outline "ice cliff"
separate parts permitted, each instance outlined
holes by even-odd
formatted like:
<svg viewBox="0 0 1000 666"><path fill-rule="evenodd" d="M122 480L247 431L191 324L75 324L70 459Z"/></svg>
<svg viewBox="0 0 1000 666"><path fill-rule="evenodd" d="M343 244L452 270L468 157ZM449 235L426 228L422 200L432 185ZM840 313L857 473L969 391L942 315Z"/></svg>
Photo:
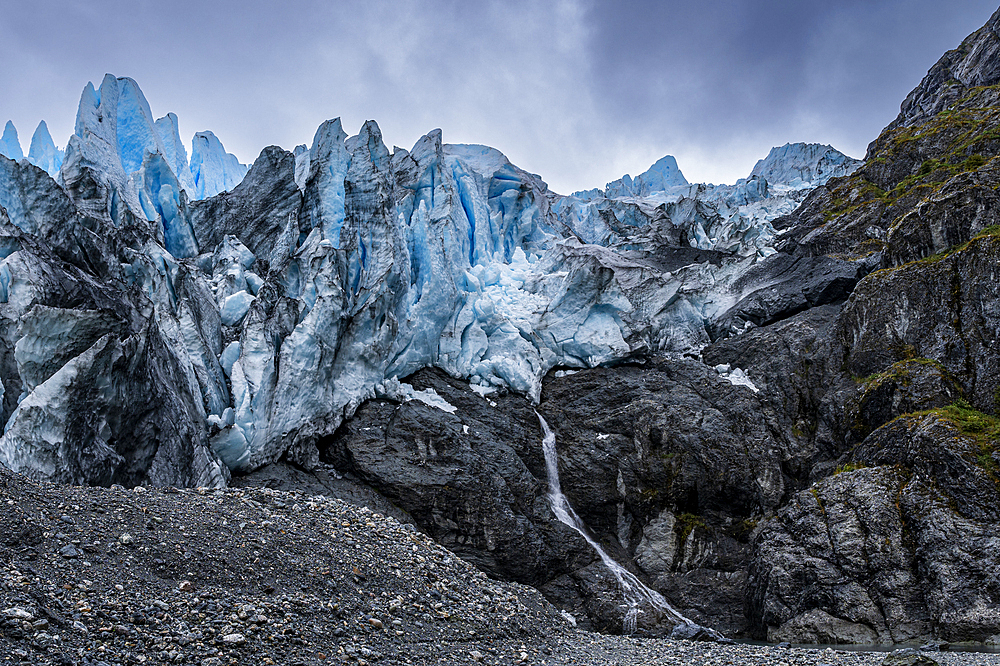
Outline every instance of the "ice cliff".
<svg viewBox="0 0 1000 666"><path fill-rule="evenodd" d="M748 178L730 186L689 184L672 157L664 157L645 173L578 196L561 197L491 147L445 144L438 129L422 137L411 150L388 150L372 120L349 138L337 119L322 124L308 149L266 148L247 171L209 131L195 135L189 163L172 113L156 121L135 81L107 76L98 89L88 83L56 181L25 163L0 158L0 362L5 428L0 444L0 462L38 478L89 483L225 484L229 470L248 470L284 457L308 462L316 453L316 442L328 436L368 398L400 391L398 381L429 365L466 380L480 394L509 388L538 401L542 378L552 367L587 368L654 352L695 355L703 344L794 307L800 294L760 301L760 289L773 289L790 267L771 262L774 217L790 211L811 187L848 172L858 163L825 146L795 144L773 151ZM47 130L38 142L38 155L52 155ZM3 150L19 145L9 126Z"/></svg>

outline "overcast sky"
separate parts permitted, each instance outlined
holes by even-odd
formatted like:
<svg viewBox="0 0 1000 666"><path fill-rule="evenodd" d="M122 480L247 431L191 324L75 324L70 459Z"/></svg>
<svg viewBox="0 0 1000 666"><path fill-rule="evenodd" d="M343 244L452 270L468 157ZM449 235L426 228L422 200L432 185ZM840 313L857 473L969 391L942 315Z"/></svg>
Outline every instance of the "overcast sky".
<svg viewBox="0 0 1000 666"><path fill-rule="evenodd" d="M662 155L673 154L689 181L730 182L746 175L770 147L798 141L829 143L856 158L898 112L899 104L941 54L983 24L997 7L996 0L733 0L665 1L593 0L477 2L473 0L380 1L288 0L0 0L0 124L13 119L25 151L38 120L46 119L57 144L63 147L72 131L79 95L88 80L98 85L106 72L137 79L157 117L176 112L185 142L197 131L210 129L244 162L252 161L264 146L309 143L320 122L340 115L348 132L356 132L367 118L378 121L387 144L408 147L429 130L442 127L446 143L483 143L502 150L516 165L539 174L559 193L600 186L628 172L636 176Z"/></svg>

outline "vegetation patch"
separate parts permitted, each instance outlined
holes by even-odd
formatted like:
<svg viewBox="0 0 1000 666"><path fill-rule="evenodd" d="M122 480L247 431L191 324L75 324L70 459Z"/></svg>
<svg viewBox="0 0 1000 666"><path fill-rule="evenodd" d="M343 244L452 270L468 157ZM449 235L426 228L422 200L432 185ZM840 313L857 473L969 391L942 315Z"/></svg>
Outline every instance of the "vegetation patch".
<svg viewBox="0 0 1000 666"><path fill-rule="evenodd" d="M930 256L898 265L880 269L869 274L864 280L886 278L899 271L924 268L932 266L970 249L977 249L985 247L989 243L1000 241L1000 225L993 225L982 230L976 234L967 242L955 245Z"/></svg>
<svg viewBox="0 0 1000 666"><path fill-rule="evenodd" d="M1000 418L978 411L963 398L951 405L927 411L919 414L932 414L954 426L962 435L973 442L976 448L976 464L983 469L1000 485L1000 468L994 456L1000 448Z"/></svg>
<svg viewBox="0 0 1000 666"><path fill-rule="evenodd" d="M702 517L695 514L687 513L683 513L676 516L675 523L675 528L679 534L680 542L683 545L687 540L690 535L696 528L707 529L707 525L705 521Z"/></svg>
<svg viewBox="0 0 1000 666"><path fill-rule="evenodd" d="M861 469L865 469L867 466L861 463L857 462L850 462L843 465L838 465L835 470L833 474L835 476L840 474L845 473L856 471Z"/></svg>
<svg viewBox="0 0 1000 666"><path fill-rule="evenodd" d="M880 167L902 159L910 159L929 149L940 156L924 160L916 170L886 192L870 179L871 173L864 168L839 182L830 191L831 199L823 214L825 223L841 217L853 215L866 206L874 205L888 210L898 203L904 205L913 197L920 201L936 194L946 183L959 174L977 171L989 165L993 156L1000 152L1000 110L994 104L997 92L994 87L973 88L962 100L921 125L896 128L879 138L877 151L865 166Z"/></svg>
<svg viewBox="0 0 1000 666"><path fill-rule="evenodd" d="M916 352L912 345L905 345L894 351L903 356L905 360L898 361L885 370L857 380L860 384L864 385L864 393L866 394L871 390L889 381L895 382L904 386L909 386L914 370L922 366L931 366L939 370L941 374L947 376L948 372L941 363L933 359L915 356Z"/></svg>

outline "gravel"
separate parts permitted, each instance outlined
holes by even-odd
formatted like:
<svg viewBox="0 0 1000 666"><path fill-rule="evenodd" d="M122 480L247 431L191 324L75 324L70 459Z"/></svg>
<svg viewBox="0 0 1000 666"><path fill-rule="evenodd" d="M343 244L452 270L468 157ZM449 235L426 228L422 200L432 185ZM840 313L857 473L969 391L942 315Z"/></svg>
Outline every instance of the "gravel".
<svg viewBox="0 0 1000 666"><path fill-rule="evenodd" d="M583 632L532 588L492 580L420 533L390 517L326 497L262 489L192 490L70 487L35 483L0 469L0 664L125 666L133 664L181 664L205 666L356 664L713 664L756 665L881 664L886 654L813 650L741 644L729 645L608 636ZM938 652L929 655L942 664L1000 664L1000 655Z"/></svg>

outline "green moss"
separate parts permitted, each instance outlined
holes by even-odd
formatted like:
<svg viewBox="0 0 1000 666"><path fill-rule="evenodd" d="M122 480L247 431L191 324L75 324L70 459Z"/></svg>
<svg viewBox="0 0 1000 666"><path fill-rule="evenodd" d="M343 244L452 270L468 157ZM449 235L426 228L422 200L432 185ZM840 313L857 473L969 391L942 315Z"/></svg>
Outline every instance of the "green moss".
<svg viewBox="0 0 1000 666"><path fill-rule="evenodd" d="M886 278L899 271L931 266L965 251L982 247L984 243L994 242L1000 239L1000 225L994 225L983 229L968 241L951 247L928 257L911 261L901 265L880 269L869 274L864 280L874 280Z"/></svg>
<svg viewBox="0 0 1000 666"><path fill-rule="evenodd" d="M1000 225L992 225L985 228L979 232L974 236L972 240L989 237L1000 237Z"/></svg>
<svg viewBox="0 0 1000 666"><path fill-rule="evenodd" d="M1000 448L1000 418L978 411L963 398L951 405L919 413L918 415L932 414L954 426L965 437L972 441L976 449L975 457L977 465L983 468L1000 486L1000 468L993 456Z"/></svg>
<svg viewBox="0 0 1000 666"><path fill-rule="evenodd" d="M976 170L982 166L985 165L987 160L981 155L977 153L972 155L966 160L965 165L967 170Z"/></svg>
<svg viewBox="0 0 1000 666"><path fill-rule="evenodd" d="M863 207L872 203L889 208L902 199L915 196L922 198L931 196L956 175L981 169L991 161L984 154L996 154L1000 138L1000 111L994 104L995 93L983 94L988 88L977 88L969 91L968 95L953 107L918 126L896 128L879 138L877 152L867 163L872 166L884 165L920 152L928 144L939 146L939 157L924 160L916 170L888 191L883 191L866 177L865 170L846 178L831 192L832 198L824 213L824 222L853 214Z"/></svg>
<svg viewBox="0 0 1000 666"><path fill-rule="evenodd" d="M911 345L898 345L892 350L897 354L903 356L904 360L895 363L885 370L860 379L856 379L857 383L864 384L866 392L888 381L894 381L908 387L915 366L932 366L936 368L943 374L947 374L947 371L941 363L933 359L917 357L915 348Z"/></svg>
<svg viewBox="0 0 1000 666"><path fill-rule="evenodd" d="M660 490L656 488L645 488L639 492L641 498L648 501L653 500L660 495Z"/></svg>
<svg viewBox="0 0 1000 666"><path fill-rule="evenodd" d="M687 540L690 535L696 528L707 529L707 525L703 518L695 514L687 513L682 513L677 516L675 522L675 529L679 535L680 543L683 545Z"/></svg>
<svg viewBox="0 0 1000 666"><path fill-rule="evenodd" d="M861 208L876 202L882 202L887 194L875 184L858 175L847 178L840 186L832 190L833 198L824 212L824 222L828 222L833 219L849 215Z"/></svg>
<svg viewBox="0 0 1000 666"><path fill-rule="evenodd" d="M826 517L825 507L823 502L820 496L819 490L817 486L814 485L809 488L810 493L812 494L816 501L822 514Z"/></svg>
<svg viewBox="0 0 1000 666"><path fill-rule="evenodd" d="M731 536L742 543L748 543L750 538L760 522L757 518L746 518L736 523L728 530Z"/></svg>
<svg viewBox="0 0 1000 666"><path fill-rule="evenodd" d="M951 405L931 411L957 425L962 434L973 438L978 442L991 445L1000 442L1000 418L978 411L963 398Z"/></svg>
<svg viewBox="0 0 1000 666"><path fill-rule="evenodd" d="M864 464L856 462L851 462L844 465L838 465L835 470L833 474L835 476L844 473L851 472L866 468Z"/></svg>

